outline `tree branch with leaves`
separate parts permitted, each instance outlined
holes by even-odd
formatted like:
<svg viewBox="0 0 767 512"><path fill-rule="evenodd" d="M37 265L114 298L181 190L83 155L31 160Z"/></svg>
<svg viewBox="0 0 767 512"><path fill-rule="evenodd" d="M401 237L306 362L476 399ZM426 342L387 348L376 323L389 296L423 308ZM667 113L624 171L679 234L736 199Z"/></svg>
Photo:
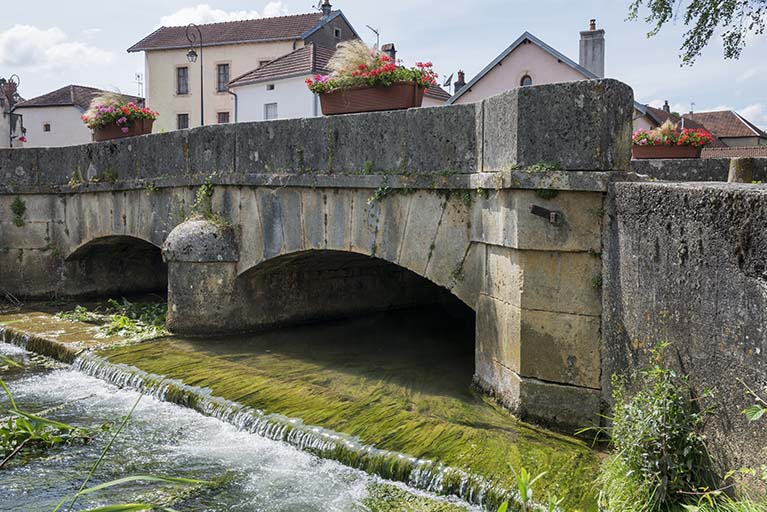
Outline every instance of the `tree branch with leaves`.
<svg viewBox="0 0 767 512"><path fill-rule="evenodd" d="M655 36L667 23L677 21L680 17L688 29L683 38L680 57L683 65L692 65L719 29L721 33L725 59L738 59L747 42L748 34L760 35L764 33L767 14L767 0L632 0L629 11L628 20L642 19L653 27L647 37Z"/></svg>

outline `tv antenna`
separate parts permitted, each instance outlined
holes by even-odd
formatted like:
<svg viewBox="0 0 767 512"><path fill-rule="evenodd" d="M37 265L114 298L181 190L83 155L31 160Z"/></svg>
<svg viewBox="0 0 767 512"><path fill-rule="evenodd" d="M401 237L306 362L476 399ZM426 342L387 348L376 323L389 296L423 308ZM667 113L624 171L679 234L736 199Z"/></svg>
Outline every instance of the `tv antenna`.
<svg viewBox="0 0 767 512"><path fill-rule="evenodd" d="M380 47L380 35L379 30L378 30L368 25L365 26L376 35L376 43L375 48L377 51Z"/></svg>

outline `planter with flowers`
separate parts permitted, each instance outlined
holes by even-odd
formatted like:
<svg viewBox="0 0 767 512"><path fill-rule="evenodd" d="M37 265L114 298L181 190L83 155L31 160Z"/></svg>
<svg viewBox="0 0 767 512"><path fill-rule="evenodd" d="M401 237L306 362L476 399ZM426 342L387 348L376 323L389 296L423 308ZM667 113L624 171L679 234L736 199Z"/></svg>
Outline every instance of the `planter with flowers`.
<svg viewBox="0 0 767 512"><path fill-rule="evenodd" d="M105 95L97 97L93 100L89 109L82 117L84 123L93 130L93 141L100 141L142 135L151 133L154 120L158 117L158 113L129 101L118 95Z"/></svg>
<svg viewBox="0 0 767 512"><path fill-rule="evenodd" d="M330 115L404 109L421 106L425 89L436 84L437 75L432 69L432 64L419 62L412 68L400 67L388 56L371 49L358 40L339 44L336 52L329 62L330 75L315 75L314 79L307 79L306 83L310 90L320 96L321 107L323 115Z"/></svg>
<svg viewBox="0 0 767 512"><path fill-rule="evenodd" d="M667 120L663 125L650 131L644 130L637 130L633 135L633 145L632 156L636 159L662 159L685 158L700 158L703 147L713 142L713 135L704 129L687 129L677 130L675 124Z"/></svg>

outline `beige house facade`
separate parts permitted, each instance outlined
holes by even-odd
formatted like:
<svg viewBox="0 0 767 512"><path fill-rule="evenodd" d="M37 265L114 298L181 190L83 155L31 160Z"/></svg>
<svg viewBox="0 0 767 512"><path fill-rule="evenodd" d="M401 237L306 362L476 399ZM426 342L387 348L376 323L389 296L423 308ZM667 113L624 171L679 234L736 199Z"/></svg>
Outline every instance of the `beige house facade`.
<svg viewBox="0 0 767 512"><path fill-rule="evenodd" d="M334 48L338 42L359 37L341 11L333 11L327 1L319 12L307 14L199 25L199 35L195 28L190 28L190 35L202 39L202 43L189 44L186 27L162 27L129 48L129 52L143 51L145 56L146 105L160 114L153 128L154 133L211 124L235 122L236 95L230 92L228 85L231 80L310 44ZM198 55L196 62L190 62L188 55L191 48Z"/></svg>

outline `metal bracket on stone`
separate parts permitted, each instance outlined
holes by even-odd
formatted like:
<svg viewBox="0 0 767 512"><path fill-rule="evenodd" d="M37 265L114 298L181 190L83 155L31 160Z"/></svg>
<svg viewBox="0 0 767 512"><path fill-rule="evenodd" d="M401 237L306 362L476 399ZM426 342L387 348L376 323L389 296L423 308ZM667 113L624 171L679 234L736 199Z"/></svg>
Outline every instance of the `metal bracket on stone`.
<svg viewBox="0 0 767 512"><path fill-rule="evenodd" d="M562 217L560 212L553 211L537 205L530 205L530 213L537 216L547 219L550 224L556 225L560 223Z"/></svg>

